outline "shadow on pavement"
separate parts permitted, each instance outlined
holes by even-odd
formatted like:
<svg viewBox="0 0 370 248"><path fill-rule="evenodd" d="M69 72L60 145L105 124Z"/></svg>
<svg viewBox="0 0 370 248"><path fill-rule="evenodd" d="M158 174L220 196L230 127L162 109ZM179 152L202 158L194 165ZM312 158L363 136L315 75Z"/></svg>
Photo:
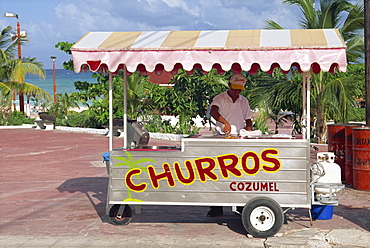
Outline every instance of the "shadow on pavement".
<svg viewBox="0 0 370 248"><path fill-rule="evenodd" d="M209 208L205 206L182 206L160 205L142 205L140 214L134 213L131 222L151 225L155 224L168 223L182 224L191 223L214 223L220 225L225 226L234 232L243 235L247 233L242 224L241 216L236 214L231 211L231 207L224 207L224 215L211 218L206 216ZM105 215L106 209L106 204L108 185L108 177L81 177L67 180L57 188L61 192L67 192L72 193L79 192L83 193L95 209L102 222L107 222L113 225L109 218ZM337 222L336 220L318 221L313 220L313 226L310 225L310 221L308 209L297 209L286 211L283 228L288 229L293 228L328 227L328 225L335 225L336 228L346 228L347 223ZM351 205L347 203L335 206L334 211L335 215L348 221L370 232L370 209L366 206L361 206L349 199L349 202L356 205ZM129 205L133 210L138 206Z"/></svg>
<svg viewBox="0 0 370 248"><path fill-rule="evenodd" d="M134 207L136 206L130 205L134 212L131 223L177 223L215 223L219 225L227 226L232 231L246 236L246 232L242 224L241 217L231 211L231 207L224 207L224 215L211 218L206 216L209 209L209 207L201 206L182 206L160 205L141 205L141 214L135 214ZM105 215L108 185L108 177L82 177L65 180L57 189L61 193L65 192L74 193L79 192L83 193L95 209L102 222L107 222L113 225L109 218Z"/></svg>
<svg viewBox="0 0 370 248"><path fill-rule="evenodd" d="M370 232L370 209L361 208L355 207L351 207L342 205L338 205L335 210L335 214L342 217L366 230Z"/></svg>
<svg viewBox="0 0 370 248"><path fill-rule="evenodd" d="M87 198L94 207L98 215L104 223L106 222L105 213L106 202L108 185L108 177L79 177L81 178L68 179L58 187L57 186L58 191L62 193L66 191L70 193L80 192L85 194ZM95 203L97 199L99 203Z"/></svg>

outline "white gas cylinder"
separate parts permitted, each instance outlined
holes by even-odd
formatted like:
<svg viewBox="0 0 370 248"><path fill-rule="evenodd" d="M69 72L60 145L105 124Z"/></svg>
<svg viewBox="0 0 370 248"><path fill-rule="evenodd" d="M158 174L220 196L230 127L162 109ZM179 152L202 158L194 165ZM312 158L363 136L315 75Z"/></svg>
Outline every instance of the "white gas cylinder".
<svg viewBox="0 0 370 248"><path fill-rule="evenodd" d="M341 184L341 169L339 165L334 162L335 154L332 152L321 152L317 154L317 160L316 165L314 165L313 173L312 178L316 183L321 184ZM319 187L315 187L315 192L321 194L328 194L330 190L329 188L323 186L323 187L317 186Z"/></svg>

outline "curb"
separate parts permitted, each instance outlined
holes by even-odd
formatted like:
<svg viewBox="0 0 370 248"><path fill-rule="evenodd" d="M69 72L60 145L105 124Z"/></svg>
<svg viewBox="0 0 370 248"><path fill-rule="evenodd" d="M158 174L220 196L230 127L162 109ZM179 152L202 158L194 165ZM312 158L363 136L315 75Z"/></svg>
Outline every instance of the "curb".
<svg viewBox="0 0 370 248"><path fill-rule="evenodd" d="M98 134L107 135L108 131L108 129L99 129L89 128L71 127L61 126L57 126L56 125L55 130L67 131L72 132L76 132L87 133ZM153 133L149 132L150 136L150 138L155 139L173 141L181 141L182 138L188 136L186 135L175 134L163 133ZM33 128L37 127L33 124L21 124L23 125L11 126L0 126L0 129L20 129Z"/></svg>

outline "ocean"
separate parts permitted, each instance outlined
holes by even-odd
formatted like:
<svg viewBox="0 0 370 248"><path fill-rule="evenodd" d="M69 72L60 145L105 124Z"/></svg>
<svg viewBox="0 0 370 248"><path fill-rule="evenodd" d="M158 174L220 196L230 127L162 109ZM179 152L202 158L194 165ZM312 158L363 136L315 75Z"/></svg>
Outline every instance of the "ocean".
<svg viewBox="0 0 370 248"><path fill-rule="evenodd" d="M95 83L96 79L92 78L93 73L89 72L83 73L85 72L77 73L63 69L56 69L56 92L64 94L64 92L71 93L77 91L74 86L74 81L86 81L90 83ZM29 75L29 74L25 76L25 82L32 84L46 91L53 97L54 92L53 70L51 69L45 69L46 76L45 80L39 77L34 75Z"/></svg>

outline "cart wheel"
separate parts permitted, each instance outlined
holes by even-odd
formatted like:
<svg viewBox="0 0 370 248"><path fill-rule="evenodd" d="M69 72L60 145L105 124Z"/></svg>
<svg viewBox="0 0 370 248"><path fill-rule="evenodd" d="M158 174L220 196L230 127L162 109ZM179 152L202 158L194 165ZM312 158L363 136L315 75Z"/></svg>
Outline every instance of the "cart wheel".
<svg viewBox="0 0 370 248"><path fill-rule="evenodd" d="M125 225L129 224L132 218L132 210L130 206L126 204L123 212L121 217L118 217L118 212L121 205L120 204L116 204L112 206L109 212L109 216L113 223L119 225Z"/></svg>
<svg viewBox="0 0 370 248"><path fill-rule="evenodd" d="M256 197L247 203L243 209L242 214L242 221L243 225L247 232L257 238L266 238L275 235L279 231L283 224L284 219L284 215L282 209L279 204L275 201L269 198L265 197Z"/></svg>

